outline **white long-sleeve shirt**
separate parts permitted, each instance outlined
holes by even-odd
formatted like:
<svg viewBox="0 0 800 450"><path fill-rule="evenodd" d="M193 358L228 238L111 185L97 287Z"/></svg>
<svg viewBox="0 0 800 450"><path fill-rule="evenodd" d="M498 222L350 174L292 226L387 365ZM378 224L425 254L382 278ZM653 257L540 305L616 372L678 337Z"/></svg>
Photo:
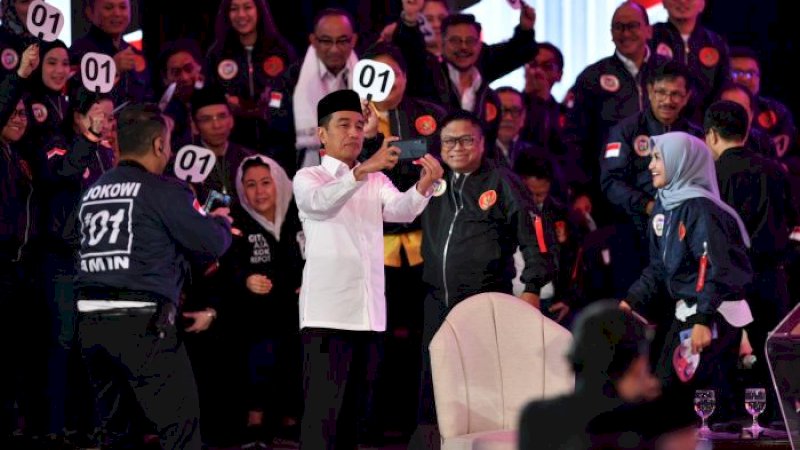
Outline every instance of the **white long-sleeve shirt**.
<svg viewBox="0 0 800 450"><path fill-rule="evenodd" d="M311 327L361 331L386 331L386 314L383 241L383 222L410 222L423 211L429 199L418 192L415 186L402 194L383 173L369 173L363 181L356 181L352 169L342 162L326 155L320 165L301 169L293 180L294 193L306 239L306 258L300 295L300 328Z"/></svg>

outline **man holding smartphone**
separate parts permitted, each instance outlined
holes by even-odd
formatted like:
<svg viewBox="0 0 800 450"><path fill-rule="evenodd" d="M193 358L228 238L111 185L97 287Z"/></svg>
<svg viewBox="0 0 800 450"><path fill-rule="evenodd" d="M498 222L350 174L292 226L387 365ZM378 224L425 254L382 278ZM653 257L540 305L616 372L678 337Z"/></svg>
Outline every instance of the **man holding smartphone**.
<svg viewBox="0 0 800 450"><path fill-rule="evenodd" d="M356 428L355 401L361 387L355 384L370 379L377 361L369 350L386 329L386 306L384 291L382 221L409 222L422 212L429 200L434 182L443 176L443 168L433 156L427 155L416 161L422 168L419 182L401 193L381 171L396 166L401 150L391 145L397 138L386 138L379 150L361 164L357 160L363 150L366 120L358 94L351 90L340 90L327 95L318 104L318 136L325 152L320 165L304 168L296 173L293 183L294 193L306 239L306 258L300 295L300 323L304 354L305 407L300 440L302 449L356 448Z"/></svg>

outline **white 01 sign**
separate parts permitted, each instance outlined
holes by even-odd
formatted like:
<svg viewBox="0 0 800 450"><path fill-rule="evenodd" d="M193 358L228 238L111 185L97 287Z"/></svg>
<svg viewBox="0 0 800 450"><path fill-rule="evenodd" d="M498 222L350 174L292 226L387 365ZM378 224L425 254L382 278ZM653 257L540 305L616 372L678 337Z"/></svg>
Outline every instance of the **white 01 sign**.
<svg viewBox="0 0 800 450"><path fill-rule="evenodd" d="M389 65L370 59L362 59L355 65L354 72L353 89L358 93L361 98L370 101L380 102L386 99L391 91L395 81L395 75L394 71Z"/></svg>
<svg viewBox="0 0 800 450"><path fill-rule="evenodd" d="M189 182L197 183L202 182L207 178L214 168L216 161L216 156L211 150L201 147L193 145L186 145L180 149L176 156L174 170L176 176L180 179Z"/></svg>
<svg viewBox="0 0 800 450"><path fill-rule="evenodd" d="M41 0L34 0L29 6L26 22L27 30L33 35L44 41L51 42L55 41L58 37L64 25L65 20L63 15L59 9L52 5L48 4Z"/></svg>
<svg viewBox="0 0 800 450"><path fill-rule="evenodd" d="M108 93L113 89L117 72L115 63L112 57L104 54L99 53L89 52L82 57L80 66L81 72L81 80L85 88L91 92Z"/></svg>

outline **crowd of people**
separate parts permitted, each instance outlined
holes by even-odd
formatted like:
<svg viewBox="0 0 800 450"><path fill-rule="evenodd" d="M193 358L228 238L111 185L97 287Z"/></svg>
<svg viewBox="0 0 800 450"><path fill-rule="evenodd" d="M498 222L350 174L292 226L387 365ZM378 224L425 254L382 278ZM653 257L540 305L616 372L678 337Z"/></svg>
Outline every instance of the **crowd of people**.
<svg viewBox="0 0 800 450"><path fill-rule="evenodd" d="M512 293L568 328L584 308L612 325L577 319L578 330L612 326L613 345L628 353L593 355L585 347L597 344L582 334L570 356L577 379L575 396L527 408L520 443L526 449L550 413L586 400L600 408L558 429L581 434L596 412L649 398L653 383L690 410L694 389L717 388L719 423L744 415L739 396L745 385L769 388L767 420L780 419L764 352L766 336L799 300L800 284L786 274L800 267L800 149L791 113L780 101L762 96L759 55L749 48L729 48L723 38L699 22L704 0L664 0L669 21L650 25L646 9L635 1L620 2L609 25L615 53L584 68L562 103L551 92L564 73L564 56L554 44L535 41L536 12L523 2L511 39L491 46L483 43L479 18L451 10L443 0L402 0L402 15L359 55L352 12L334 7L317 11L307 49L293 49L275 25L266 0L221 0L214 27L215 41L207 50L189 38L166 42L156 62L121 38L131 21L129 0L84 0L91 29L70 46L33 37L27 30L28 0L3 0L0 30L0 168L0 301L8 319L2 329L2 448L138 448L149 444L177 450L225 447L268 448L276 438L295 440L305 449L355 448L359 444L380 445L388 430L422 449L437 424L428 345L451 308L482 291ZM359 58L388 64L396 78L386 98L372 103L352 90ZM84 88L77 66L89 51L112 56L118 73L112 90L105 94ZM189 144L210 150L215 160L202 179L177 179L183 164L174 154ZM525 68L525 89L489 85L520 66ZM676 371L673 355L684 349L701 357L692 373ZM407 159L403 143L423 141L428 154ZM589 448L592 436L553 444L553 448ZM643 348L642 322L657 331Z"/></svg>

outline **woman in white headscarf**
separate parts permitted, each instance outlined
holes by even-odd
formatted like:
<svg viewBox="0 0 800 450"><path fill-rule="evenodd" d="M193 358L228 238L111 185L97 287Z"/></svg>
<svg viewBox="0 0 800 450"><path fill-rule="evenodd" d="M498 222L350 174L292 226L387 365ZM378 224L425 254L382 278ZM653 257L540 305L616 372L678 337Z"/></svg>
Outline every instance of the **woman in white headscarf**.
<svg viewBox="0 0 800 450"><path fill-rule="evenodd" d="M291 409L301 401L299 325L297 291L301 283L304 238L292 196L292 184L285 172L277 162L265 156L257 155L245 159L239 166L235 182L240 203L233 208L231 215L242 234L236 238L220 267L226 267L235 290L229 295L231 313L235 315L238 327L250 347L248 365L250 376L246 399L250 413L248 423L250 434L246 440L252 443L269 442L279 419L292 416L298 412Z"/></svg>
<svg viewBox="0 0 800 450"><path fill-rule="evenodd" d="M665 323L653 314L654 304L667 302L674 307L674 316L655 369L667 391L675 389L677 394L691 396L694 389L714 388L718 392L716 419L728 419L737 410L732 403L727 378L735 371L742 328L753 319L744 296L744 287L751 279L752 273L746 251L750 244L748 234L738 214L720 199L713 159L710 151L701 140L682 132L674 132L651 138L652 160L649 166L657 192L657 202L650 219L650 264L630 289L626 300L620 303L623 309L630 309L653 322ZM685 362L698 359L700 364L694 370L694 364Z"/></svg>

